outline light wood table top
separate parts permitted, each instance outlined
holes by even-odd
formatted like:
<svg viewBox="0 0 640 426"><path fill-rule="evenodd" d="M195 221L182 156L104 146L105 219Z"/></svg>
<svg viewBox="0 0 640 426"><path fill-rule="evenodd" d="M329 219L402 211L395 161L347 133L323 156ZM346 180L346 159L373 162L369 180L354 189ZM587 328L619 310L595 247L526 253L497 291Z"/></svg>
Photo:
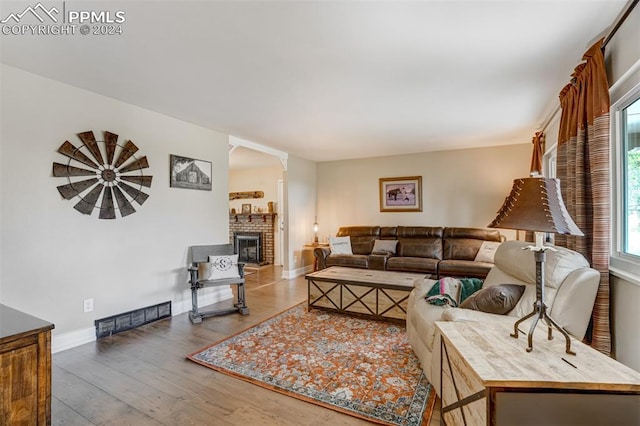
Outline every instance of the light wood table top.
<svg viewBox="0 0 640 426"><path fill-rule="evenodd" d="M518 339L509 336L513 331L513 325L505 324L466 322L436 322L449 351L454 349L474 372L487 388L492 387L546 388L609 391L640 393L640 373L572 338L572 348L577 355L570 355L565 352L565 340L560 333L554 330L554 340L547 340L546 328L538 327L534 335L533 352L526 352L526 333L519 333Z"/></svg>
<svg viewBox="0 0 640 426"><path fill-rule="evenodd" d="M375 286L407 288L413 288L415 280L419 280L430 277L429 274L408 273L402 272L375 270L335 266L305 275L307 279L322 281L337 282Z"/></svg>

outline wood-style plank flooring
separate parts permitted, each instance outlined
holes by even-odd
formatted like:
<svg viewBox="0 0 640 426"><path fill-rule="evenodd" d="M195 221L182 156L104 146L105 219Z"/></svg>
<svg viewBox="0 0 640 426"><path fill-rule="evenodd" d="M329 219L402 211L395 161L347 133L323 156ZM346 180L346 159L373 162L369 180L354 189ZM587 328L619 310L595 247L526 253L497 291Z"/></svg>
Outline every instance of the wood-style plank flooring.
<svg viewBox="0 0 640 426"><path fill-rule="evenodd" d="M303 277L290 280L281 279L281 267L264 267L247 276L247 303L250 309L250 316L233 314L205 319L202 324L192 325L186 313L54 354L52 372L52 424L57 425L330 425L364 425L368 422L286 396L200 366L186 359L186 355L252 326L290 307L306 300L307 285ZM440 414L437 407L429 425L439 425Z"/></svg>

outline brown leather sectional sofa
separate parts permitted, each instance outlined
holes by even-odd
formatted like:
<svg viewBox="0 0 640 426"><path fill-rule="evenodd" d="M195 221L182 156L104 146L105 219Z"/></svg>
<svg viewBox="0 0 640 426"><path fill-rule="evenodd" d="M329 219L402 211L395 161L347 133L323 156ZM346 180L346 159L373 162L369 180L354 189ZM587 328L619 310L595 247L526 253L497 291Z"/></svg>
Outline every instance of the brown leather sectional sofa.
<svg viewBox="0 0 640 426"><path fill-rule="evenodd" d="M474 260L483 241L502 242L505 238L496 230L489 230L474 228L438 227L415 226L411 227L352 226L339 228L338 237L350 236L353 255L339 254L331 254L329 248L314 248L314 254L317 259L318 270L333 266L339 266L393 271L414 272L431 274L432 278L449 276L456 277L471 277L484 278L492 267L492 263L478 262ZM395 254L372 252L376 239L398 241Z"/></svg>

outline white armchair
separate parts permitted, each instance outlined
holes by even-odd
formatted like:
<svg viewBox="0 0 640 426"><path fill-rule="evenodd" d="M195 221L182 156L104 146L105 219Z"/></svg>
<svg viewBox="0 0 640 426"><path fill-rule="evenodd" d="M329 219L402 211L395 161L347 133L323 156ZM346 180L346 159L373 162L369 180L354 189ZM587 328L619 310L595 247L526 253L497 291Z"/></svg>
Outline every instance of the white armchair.
<svg viewBox="0 0 640 426"><path fill-rule="evenodd" d="M420 360L424 373L440 396L440 345L435 326L435 321L454 321L503 322L513 325L517 319L531 312L536 299L535 282L535 264L533 252L521 249L530 244L517 241L508 241L500 245L495 255L495 265L487 276L483 284L483 288L499 284L522 284L526 286L524 293L514 308L505 315L497 315L474 310L432 305L426 302L425 297L435 282L434 280L425 280L417 282L409 297L407 311L407 333L410 344ZM549 309L549 315L573 337L580 339L584 337L591 315L600 279L599 272L591 268L585 258L577 252L556 246L557 251L547 251L545 266L545 301ZM545 327L544 331L537 331L546 333L546 324L540 322L537 327ZM556 329L554 336L562 337ZM528 330L527 320L523 326Z"/></svg>

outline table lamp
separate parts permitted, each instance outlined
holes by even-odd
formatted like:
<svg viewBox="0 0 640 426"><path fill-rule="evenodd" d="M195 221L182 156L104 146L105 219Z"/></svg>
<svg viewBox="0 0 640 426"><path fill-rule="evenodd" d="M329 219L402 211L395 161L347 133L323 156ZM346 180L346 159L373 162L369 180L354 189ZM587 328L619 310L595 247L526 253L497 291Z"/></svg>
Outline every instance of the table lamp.
<svg viewBox="0 0 640 426"><path fill-rule="evenodd" d="M317 245L319 241L318 236L319 226L317 220L317 216L316 219L313 225L314 239L313 243Z"/></svg>
<svg viewBox="0 0 640 426"><path fill-rule="evenodd" d="M543 245L544 233L554 233L583 236L583 234L574 222L567 211L560 192L560 183L558 179L533 176L533 177L514 180L512 189L498 213L496 218L487 227L492 228L501 228L530 231L535 231L536 245L524 248L534 252L536 267L536 298L533 311L516 321L514 325L514 333L510 336L518 338L518 325L528 319L535 316L528 333L528 343L527 352L531 352L533 348L533 334L539 320L543 320L548 326L548 339L552 340L552 326L561 332L566 340L566 353L576 355L571 349L571 341L568 333L547 314L547 306L544 300L545 285L544 264L547 250L556 251L553 247Z"/></svg>

